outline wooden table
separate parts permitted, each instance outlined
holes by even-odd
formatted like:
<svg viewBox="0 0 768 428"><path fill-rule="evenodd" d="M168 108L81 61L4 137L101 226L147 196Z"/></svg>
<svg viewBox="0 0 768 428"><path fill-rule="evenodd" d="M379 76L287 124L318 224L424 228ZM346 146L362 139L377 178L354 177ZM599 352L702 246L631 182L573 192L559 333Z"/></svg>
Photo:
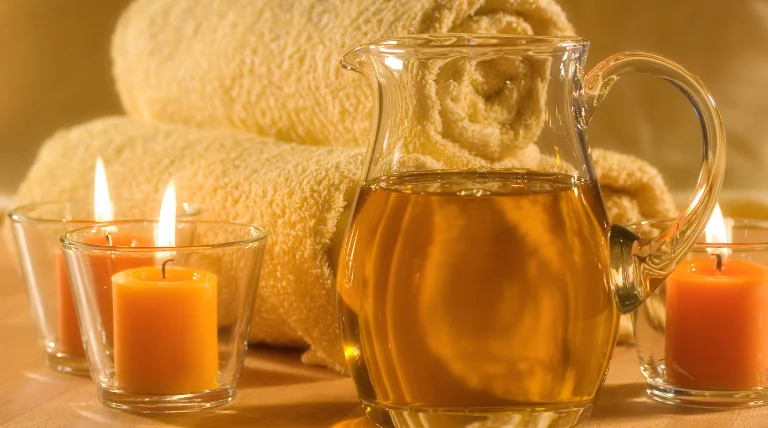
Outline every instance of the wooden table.
<svg viewBox="0 0 768 428"><path fill-rule="evenodd" d="M105 426L164 427L290 427L373 428L363 417L351 380L319 368L302 366L297 351L260 348L249 351L235 401L228 406L195 414L164 416L140 416L110 409L98 404L94 382L87 378L62 374L47 368L38 345L23 286L3 241L0 245L0 383L0 427L101 427ZM689 427L768 427L768 408L714 412L671 407L654 402L646 396L634 349L620 346L616 351L607 383L600 393L593 416L583 428L632 427L684 428Z"/></svg>

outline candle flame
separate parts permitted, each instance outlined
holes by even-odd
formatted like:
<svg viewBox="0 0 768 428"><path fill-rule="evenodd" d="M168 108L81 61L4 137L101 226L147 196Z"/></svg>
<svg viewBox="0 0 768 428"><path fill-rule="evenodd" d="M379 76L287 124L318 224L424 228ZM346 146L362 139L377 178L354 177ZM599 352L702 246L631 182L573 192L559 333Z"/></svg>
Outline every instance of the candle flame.
<svg viewBox="0 0 768 428"><path fill-rule="evenodd" d="M707 243L715 243L722 244L730 242L728 230L726 223L718 203L715 208L705 229L705 238ZM713 255L718 254L724 257L728 257L729 250L724 248L708 248L706 251Z"/></svg>
<svg viewBox="0 0 768 428"><path fill-rule="evenodd" d="M105 222L112 221L114 218L113 208L109 193L105 169L102 159L99 156L96 163L94 179L94 219L98 222Z"/></svg>
<svg viewBox="0 0 768 428"><path fill-rule="evenodd" d="M176 218L176 196L174 183L172 179L167 186L163 197L159 217L159 221L156 239L156 246L161 247L171 247L175 246Z"/></svg>

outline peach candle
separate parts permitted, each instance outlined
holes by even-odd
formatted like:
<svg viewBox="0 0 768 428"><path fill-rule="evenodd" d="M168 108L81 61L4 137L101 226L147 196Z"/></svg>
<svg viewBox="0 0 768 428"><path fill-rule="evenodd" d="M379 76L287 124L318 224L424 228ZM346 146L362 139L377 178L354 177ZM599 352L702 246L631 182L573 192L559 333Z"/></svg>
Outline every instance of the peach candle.
<svg viewBox="0 0 768 428"><path fill-rule="evenodd" d="M728 259L729 253L725 248L707 248L708 252L713 255L713 259L695 259L683 263L667 278L665 363L668 382L677 387L699 390L744 390L767 386L766 377L768 373L768 267L744 260ZM724 223L718 207L707 227L707 242L727 242Z"/></svg>
<svg viewBox="0 0 768 428"><path fill-rule="evenodd" d="M112 276L112 292L114 339L114 364L117 387L125 392L136 394L169 395L188 394L214 389L218 386L217 276L205 270L166 266L174 261L174 251L158 252L157 266L129 269ZM175 189L171 181L163 199L156 239L157 247L175 247Z"/></svg>
<svg viewBox="0 0 768 428"><path fill-rule="evenodd" d="M178 268L142 267L124 271L115 275L112 280L115 373L118 387L126 392L138 394L185 394L217 388L218 360L217 337L217 279L214 274L198 269Z"/></svg>
<svg viewBox="0 0 768 428"><path fill-rule="evenodd" d="M666 354L665 359L667 375L670 383L685 388L704 390L742 390L765 386L768 372L768 267L741 260L724 260L721 270L717 270L714 260L699 259L683 263L667 280Z"/></svg>
<svg viewBox="0 0 768 428"><path fill-rule="evenodd" d="M61 350L71 356L84 356L84 351L68 277L61 250L56 249L56 285L58 308L58 328ZM102 222L114 220L112 203L109 194L105 169L102 159L98 156L95 168L94 179L94 195L93 206L94 222ZM111 275L112 267L106 259L99 257L100 260L94 260L93 267L104 274L98 275L97 293L101 305L107 305L111 308L111 293L102 290L111 288ZM107 243L107 236L103 239Z"/></svg>
<svg viewBox="0 0 768 428"><path fill-rule="evenodd" d="M72 356L84 356L82 340L66 269L61 251L58 249L56 256L56 276L58 307L58 332L62 351ZM115 258L108 254L95 254L90 256L90 266L93 272L95 292L102 313L111 315L107 318L111 320L112 306L112 277L115 273L128 269L153 264L153 258ZM134 246L142 244L137 240L115 239L111 244L122 246ZM112 343L112 322L104 324L107 343ZM89 242L102 244L105 242L94 242Z"/></svg>
<svg viewBox="0 0 768 428"><path fill-rule="evenodd" d="M60 343L61 350L71 356L84 356L84 350L75 309L65 265L61 251L57 251L56 256L56 285L58 308L58 320L57 327Z"/></svg>

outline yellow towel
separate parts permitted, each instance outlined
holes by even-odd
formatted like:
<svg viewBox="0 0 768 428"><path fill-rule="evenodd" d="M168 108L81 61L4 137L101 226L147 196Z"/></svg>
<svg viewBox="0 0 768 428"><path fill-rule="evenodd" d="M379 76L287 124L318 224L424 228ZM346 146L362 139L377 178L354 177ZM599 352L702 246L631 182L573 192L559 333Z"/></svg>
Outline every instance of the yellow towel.
<svg viewBox="0 0 768 428"><path fill-rule="evenodd" d="M203 205L211 218L259 224L268 227L272 234L263 269L251 340L274 344L310 345L303 361L345 371L334 301L333 279L339 248L363 152L360 147L368 143L374 96L363 77L339 69L337 58L352 46L378 38L417 32L471 31L522 34L573 34L571 26L553 0L395 0L388 2L289 0L279 2L163 0L137 0L121 19L113 41L114 73L121 99L131 118L107 118L56 134L46 143L18 195L18 201L86 198L91 187L91 168L61 169L61 158L74 165L92 165L98 153L106 159L115 196L158 195L169 178L174 175L182 197ZM611 219L624 221L675 213L665 187L653 168L639 160L593 149L593 155ZM494 137L480 141L463 138L460 127L452 134L440 135L425 149L443 164L480 161L493 165L521 164L532 166L542 161L537 148L531 145L541 124L520 131L512 151L505 151ZM489 129L503 133L494 115L487 115ZM154 124L141 119L180 124L185 126ZM277 140L297 141L308 145L282 143ZM536 102L529 115L536 116ZM237 133L233 129L260 135ZM231 130L208 131L194 128Z"/></svg>
<svg viewBox="0 0 768 428"><path fill-rule="evenodd" d="M104 158L109 176L110 191L115 198L161 198L162 190L170 178L174 178L180 199L201 204L205 218L261 225L269 230L270 235L264 261L250 340L280 345L313 346L311 356L337 370L344 370L335 305L334 272L343 225L340 221L352 198L358 178L363 150L351 148L314 147L278 142L268 138L233 132L192 130L180 126L155 124L136 119L117 117L99 120L57 133L44 144L33 167L17 193L17 204L33 201L86 199L91 196L93 168L97 154Z"/></svg>
<svg viewBox="0 0 768 428"><path fill-rule="evenodd" d="M566 35L576 34L555 0L397 0L385 2L290 0L279 2L255 2L248 0L231 0L225 3L169 0L138 0L127 10L117 26L112 45L115 79L124 107L129 114L153 120L185 124L200 128L230 128L312 145L363 146L369 143L374 94L364 77L338 68L338 58L353 46L379 38L416 33L461 31L484 33ZM483 96L483 86L476 88L468 82L476 70L460 70L458 84L438 88L450 102L438 102L442 111L455 111L455 129L441 131L429 147L413 147L410 151L430 155L446 166L534 166L543 163L536 147L530 144L538 134L541 124L507 126L509 111L485 106L481 120L462 121L460 117L465 105ZM618 213L612 220L621 223L645 218L672 215L676 212L659 173L647 164L638 168L634 158L594 150L595 165L607 171L602 182L609 197L609 212ZM529 119L536 117L542 100L533 89L527 98L505 100L501 103L512 109L522 106L514 117ZM435 129L434 112L423 112L424 121ZM633 182L649 183L641 191L628 185ZM483 127L483 132L464 132L470 126ZM500 147L500 140L514 147Z"/></svg>
<svg viewBox="0 0 768 428"><path fill-rule="evenodd" d="M235 129L312 145L360 146L368 143L374 103L370 83L361 76L339 69L339 57L354 46L381 38L418 33L462 32L555 35L575 34L555 0L400 0L380 1L334 0L327 1L303 0L270 1L232 0L217 2L186 0L139 0L131 5L118 24L112 43L113 71L122 103L129 115L162 122L178 123L200 128Z"/></svg>
<svg viewBox="0 0 768 428"><path fill-rule="evenodd" d="M58 133L47 141L17 195L17 203L45 200L89 198L92 187L92 166L100 154L107 164L112 195L117 198L159 198L167 180L174 176L181 200L195 201L205 207L204 217L263 225L270 230L270 240L264 262L250 340L279 345L312 346L304 358L305 362L325 365L339 371L346 370L341 350L335 304L334 275L340 246L362 159L362 149L302 146L237 132L196 130L174 125L153 124L137 119L116 117L99 120ZM620 164L610 162L615 156L595 149L594 160L606 197L606 205L612 218L668 215L675 211L665 193L657 172L639 159L622 159ZM624 176L624 181L615 179L618 168L630 165L637 173ZM62 168L61 159L81 168ZM631 333L626 324L622 330L625 337Z"/></svg>

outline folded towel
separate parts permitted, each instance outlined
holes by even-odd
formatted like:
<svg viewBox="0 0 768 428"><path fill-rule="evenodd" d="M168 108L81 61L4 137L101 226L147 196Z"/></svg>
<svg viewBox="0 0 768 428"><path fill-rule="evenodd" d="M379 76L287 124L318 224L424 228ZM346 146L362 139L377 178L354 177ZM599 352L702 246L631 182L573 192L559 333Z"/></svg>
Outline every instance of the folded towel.
<svg viewBox="0 0 768 428"><path fill-rule="evenodd" d="M621 224L639 221L643 219L664 218L673 217L678 214L674 200L658 170L646 162L633 156L600 149L593 149L592 156L594 165L603 194L606 207L612 223Z"/></svg>
<svg viewBox="0 0 768 428"><path fill-rule="evenodd" d="M289 0L279 2L162 0L137 0L120 20L113 42L114 73L121 99L128 113L140 119L107 118L62 132L47 141L17 196L18 201L87 198L91 184L91 168L61 169L61 158L75 165L92 165L97 154L105 157L115 197L158 196L171 175L176 179L180 196L205 206L207 217L264 225L272 234L263 268L251 340L273 344L310 345L303 361L345 371L334 301L333 280L343 229L359 172L364 144L369 140L373 93L363 77L339 69L338 59L349 47L378 38L412 33L457 31L520 34L574 34L570 25L553 0L395 0L388 2ZM448 85L439 91L443 109L456 126L443 128L411 152L428 154L436 163L455 167L478 162L496 166L532 166L547 163L534 144L542 123L505 119L518 114L535 119L541 109L543 80L536 80L536 63L516 63L498 72L535 77L504 101L505 111L485 104L484 93L494 88L472 84L477 70L458 70L460 87ZM638 159L593 149L593 157L612 221L628 221L674 214L674 207L656 170ZM462 120L467 95L480 101L480 120ZM199 128L249 131L263 137L227 131L203 131L180 126L153 124L139 119L174 123ZM434 120L425 120L426 131L437 129ZM496 72L480 76L492 85ZM285 144L277 140L297 141L308 145ZM468 129L482 121L482 131ZM623 324L623 337L632 332ZM436 72L426 80L438 82Z"/></svg>
<svg viewBox="0 0 768 428"><path fill-rule="evenodd" d="M157 121L184 124L200 128L236 129L311 145L359 146L368 144L374 102L370 83L361 76L339 69L339 58L351 47L380 38L419 33L457 32L553 35L575 34L555 0L401 0L381 1L337 0L330 1L300 0L270 1L230 0L223 2L164 0L139 0L131 5L118 24L112 43L113 71L122 103L129 115ZM486 132L485 146L475 144L466 150L487 157L510 155L499 148L497 136L519 131L526 126L522 121L513 122L511 126ZM526 107L511 93L498 103L507 103L503 113ZM463 90L446 98L456 112L464 107L454 95L461 95ZM464 137L463 128L445 131L453 142ZM472 119L494 119L487 107L482 117ZM534 134L522 131L522 137L531 138ZM488 80L492 85L505 82ZM516 74L529 71L513 69Z"/></svg>
<svg viewBox="0 0 768 428"><path fill-rule="evenodd" d="M92 166L98 154L106 161L112 194L117 198L159 198L168 180L174 176L181 200L192 200L205 207L203 217L263 225L269 229L270 234L250 337L251 341L280 345L311 346L304 356L304 362L324 365L339 371L346 371L341 349L335 303L334 275L344 227L362 163L362 149L302 146L237 132L196 130L174 125L151 124L142 120L116 117L103 119L60 132L46 142L17 195L17 203L58 199L84 199L89 197L92 187ZM596 150L593 155L611 219L633 219L637 216L667 216L675 213L656 171L641 160ZM68 165L81 165L81 168L61 168L61 159L67 159ZM625 166L637 173L617 175ZM632 334L627 325L623 325L623 338Z"/></svg>
<svg viewBox="0 0 768 428"><path fill-rule="evenodd" d="M369 140L373 93L364 77L340 70L337 59L350 47L379 38L415 33L446 32L566 35L575 33L557 4L551 0L399 0L384 2L290 0L281 2L230 1L223 3L167 0L137 0L120 20L112 45L115 79L126 112L137 117L204 128L236 129L311 145L364 146ZM469 165L541 167L545 162L534 143L539 132L546 78L538 79L537 67L544 64L495 62L492 67L449 70L452 82L440 82L437 69L428 69L415 84L435 85L436 109L419 112L421 129L414 128L413 146L406 151L429 156L431 164L459 168ZM674 206L658 173L650 165L631 157L598 150L592 152L612 221L621 222L675 214ZM487 96L509 81L515 88L493 103ZM628 339L632 332L624 319L619 337ZM472 118L465 116L469 106L479 107ZM313 362L328 363L321 355L311 354Z"/></svg>
<svg viewBox="0 0 768 428"><path fill-rule="evenodd" d="M34 165L18 191L16 203L49 200L89 199L93 186L93 166L97 155L103 156L109 177L110 191L114 198L161 198L162 190L170 178L174 178L180 200L194 201L204 207L203 217L265 226L270 234L261 276L250 340L280 345L311 345L310 361L319 361L339 371L347 369L342 355L335 304L334 273L344 223L340 221L354 196L363 150L351 148L314 147L278 142L273 139L235 132L191 130L180 126L155 124L136 119L115 117L99 120L57 133L44 144Z"/></svg>
<svg viewBox="0 0 768 428"><path fill-rule="evenodd" d="M169 0L138 0L131 5L119 22L112 45L114 75L123 105L129 114L153 120L191 125L200 128L232 128L310 145L365 146L369 140L374 95L364 77L339 69L338 58L353 46L379 38L415 33L463 31L482 33L569 35L576 33L554 0L400 0L385 2L289 0L278 2L253 2L249 0L232 0L225 3ZM509 92L507 97L490 101L482 97L496 92L496 85L510 81L520 85L528 79L509 79L510 75L536 75L533 63L498 64L479 70L457 70L459 77L439 88L440 108L453 126L440 130L428 148L416 147L410 151L431 156L445 166L535 166L541 160L537 149L530 144L538 134L541 122L534 120L541 109L543 80ZM621 192L608 200L609 211L625 213L612 221L622 222L675 213L662 179L650 165L636 171L633 158L595 151L595 165L612 172L602 182L607 194L613 186ZM470 103L480 106L479 117L461 120ZM437 128L434 110L422 114L428 127ZM639 191L625 186L622 181L650 183ZM423 81L441 85L434 69ZM509 116L525 120L509 121ZM648 212L641 216L640 206Z"/></svg>

